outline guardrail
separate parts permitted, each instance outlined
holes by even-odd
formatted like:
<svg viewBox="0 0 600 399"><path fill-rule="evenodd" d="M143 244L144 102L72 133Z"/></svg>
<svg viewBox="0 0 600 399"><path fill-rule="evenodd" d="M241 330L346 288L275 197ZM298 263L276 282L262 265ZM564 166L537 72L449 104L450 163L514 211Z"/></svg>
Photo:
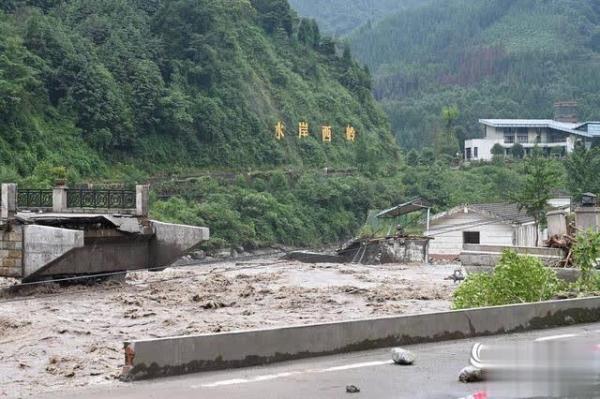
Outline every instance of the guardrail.
<svg viewBox="0 0 600 399"><path fill-rule="evenodd" d="M18 211L26 211L64 213L104 213L127 214L142 217L148 217L149 185L136 185L135 190L111 189L96 189L90 188L70 189L65 186L59 186L52 189L18 189L15 183L2 183L2 196L1 219L6 220L15 218Z"/></svg>
<svg viewBox="0 0 600 399"><path fill-rule="evenodd" d="M136 209L136 191L132 190L107 190L85 189L66 189L67 201L67 208L94 208L117 209Z"/></svg>
<svg viewBox="0 0 600 399"><path fill-rule="evenodd" d="M17 189L17 207L20 209L29 209L33 210L42 209L52 209L53 205L53 190L49 189Z"/></svg>

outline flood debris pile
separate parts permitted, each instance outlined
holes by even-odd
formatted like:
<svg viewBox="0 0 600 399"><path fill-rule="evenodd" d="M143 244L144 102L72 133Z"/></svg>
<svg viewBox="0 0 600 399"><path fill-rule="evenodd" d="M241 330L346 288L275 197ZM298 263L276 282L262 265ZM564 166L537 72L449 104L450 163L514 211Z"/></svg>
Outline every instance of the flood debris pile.
<svg viewBox="0 0 600 399"><path fill-rule="evenodd" d="M286 254L284 258L290 260L295 260L307 263L328 263L361 264L367 265L390 264L426 263L428 259L428 248L431 237L406 235L400 234L399 235L376 238L356 238L346 243L339 249L333 253L323 253L307 251L294 251Z"/></svg>
<svg viewBox="0 0 600 399"><path fill-rule="evenodd" d="M428 245L431 238L422 236L401 235L380 238L368 238L356 239L349 242L337 251L338 255L343 258L344 262L367 264L410 263L426 263L428 254Z"/></svg>
<svg viewBox="0 0 600 399"><path fill-rule="evenodd" d="M546 247L553 248L561 249L564 254L564 258L559 262L558 266L560 267L571 268L575 266L573 260L573 246L575 242L575 237L571 235L566 234L564 235L554 235L548 238L545 242Z"/></svg>

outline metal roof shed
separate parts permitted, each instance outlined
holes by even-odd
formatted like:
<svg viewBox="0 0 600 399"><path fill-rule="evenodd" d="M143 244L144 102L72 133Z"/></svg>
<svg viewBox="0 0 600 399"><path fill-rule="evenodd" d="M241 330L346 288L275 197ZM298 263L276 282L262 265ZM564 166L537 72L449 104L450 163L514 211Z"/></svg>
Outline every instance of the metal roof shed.
<svg viewBox="0 0 600 399"><path fill-rule="evenodd" d="M429 230L430 216L431 205L426 201L421 198L415 198L409 201L391 208L384 210L375 215L379 218L392 218L411 213L423 210L427 210L427 230Z"/></svg>

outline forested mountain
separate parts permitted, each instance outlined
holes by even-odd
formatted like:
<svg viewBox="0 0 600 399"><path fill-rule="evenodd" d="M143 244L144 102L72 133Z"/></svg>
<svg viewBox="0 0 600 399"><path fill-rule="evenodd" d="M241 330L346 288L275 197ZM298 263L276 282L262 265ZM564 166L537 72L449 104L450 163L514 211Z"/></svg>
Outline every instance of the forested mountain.
<svg viewBox="0 0 600 399"><path fill-rule="evenodd" d="M292 7L298 11L300 15L316 19L324 32L336 36L343 36L364 25L376 22L385 17L393 14L399 11L425 4L432 0L289 0Z"/></svg>
<svg viewBox="0 0 600 399"><path fill-rule="evenodd" d="M150 171L188 167L219 167L244 168L250 166L292 164L317 166L355 163L377 153L377 162L392 159L396 151L385 115L376 106L371 94L371 83L369 73L354 62L348 51L340 51L330 39L321 36L315 22L298 18L285 0L5 0L0 3L0 155L3 176L43 173L49 168L63 166L85 177L109 173L113 165L133 165L140 170ZM331 124L334 130L333 144L323 144L319 137L321 124ZM301 141L297 139L297 124L301 121L310 122L312 137ZM358 130L358 144L343 140L343 128L350 123ZM275 141L274 126L279 119L286 123L288 130L284 141Z"/></svg>
<svg viewBox="0 0 600 399"><path fill-rule="evenodd" d="M477 122L478 118L552 118L552 103L558 100L579 100L580 119L600 119L600 2L593 0L438 0L431 4L401 12L376 24L366 25L351 35L350 41L354 54L369 66L375 78L374 93L384 106L400 143L406 147L430 146L435 142L434 135L442 129L441 111L444 106L457 105L460 114L455 127L460 138L476 136L480 131Z"/></svg>

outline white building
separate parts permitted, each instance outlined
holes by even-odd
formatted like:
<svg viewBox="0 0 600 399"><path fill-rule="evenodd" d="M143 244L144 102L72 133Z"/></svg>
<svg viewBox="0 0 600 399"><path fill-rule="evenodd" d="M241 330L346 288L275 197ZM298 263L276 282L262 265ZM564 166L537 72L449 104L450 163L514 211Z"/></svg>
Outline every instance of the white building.
<svg viewBox="0 0 600 399"><path fill-rule="evenodd" d="M492 159L492 147L496 144L500 144L504 149L506 155L510 154L511 147L516 143L521 144L528 155L536 145L548 154L552 152L559 155L564 155L572 152L578 141L590 148L593 138L600 138L600 122L571 123L552 120L502 119L480 119L480 123L484 128L484 138L467 140L465 142L464 157L466 161L488 161Z"/></svg>
<svg viewBox="0 0 600 399"><path fill-rule="evenodd" d="M490 204L481 204L463 205L433 216L431 219L429 228L425 235L433 238L429 245L429 254L432 259L450 259L458 257L462 250L464 244L473 244L490 245L536 247L536 228L534 220L523 211L519 211L517 205L504 203L494 203ZM545 234L541 231L539 236L540 244L545 238Z"/></svg>

